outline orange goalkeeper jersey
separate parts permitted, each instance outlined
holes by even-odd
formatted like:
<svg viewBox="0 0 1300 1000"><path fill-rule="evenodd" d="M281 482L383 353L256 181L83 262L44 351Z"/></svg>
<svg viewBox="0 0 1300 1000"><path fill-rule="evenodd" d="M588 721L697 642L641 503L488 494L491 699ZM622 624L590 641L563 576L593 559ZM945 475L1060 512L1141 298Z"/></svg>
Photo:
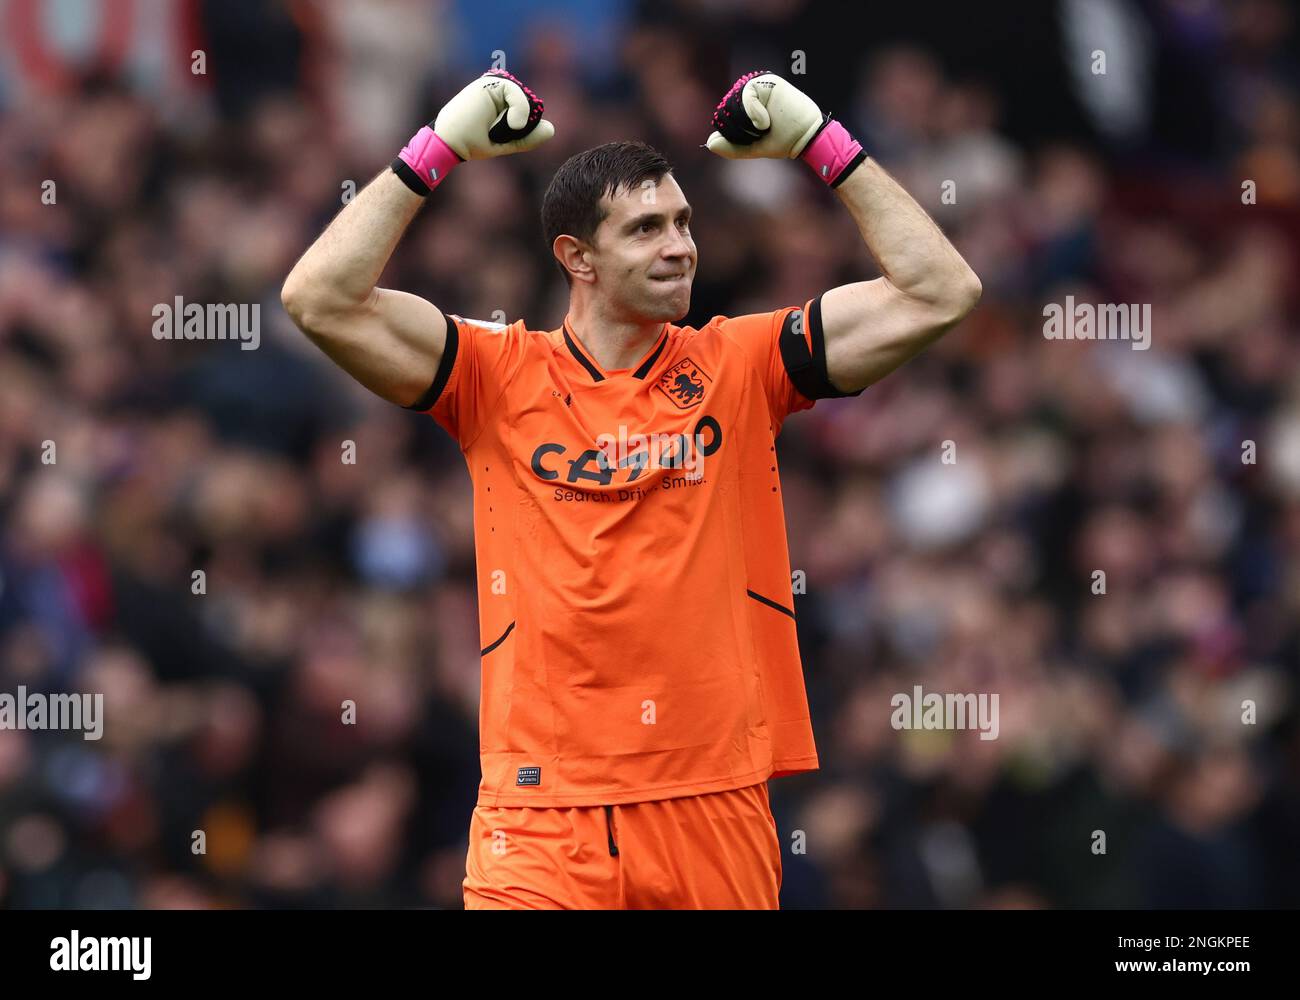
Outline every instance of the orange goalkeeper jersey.
<svg viewBox="0 0 1300 1000"><path fill-rule="evenodd" d="M785 417L837 392L827 379L818 298L798 307L733 318L715 317L701 329L666 324L642 360L630 369L602 370L568 323L547 333L448 316L447 344L435 382L412 409L430 413L461 445L473 483L482 676L479 805L564 807L621 804L728 790L818 767L798 648L775 440Z"/></svg>

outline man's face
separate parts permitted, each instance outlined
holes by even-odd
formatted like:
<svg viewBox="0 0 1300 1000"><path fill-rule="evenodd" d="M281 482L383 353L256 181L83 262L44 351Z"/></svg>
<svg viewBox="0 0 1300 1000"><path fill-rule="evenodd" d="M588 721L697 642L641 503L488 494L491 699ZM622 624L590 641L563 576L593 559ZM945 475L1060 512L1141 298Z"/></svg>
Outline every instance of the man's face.
<svg viewBox="0 0 1300 1000"><path fill-rule="evenodd" d="M621 190L613 197L606 195L602 201L609 212L596 232L592 249L592 261L597 277L596 288L616 315L647 322L676 321L687 315L691 288L697 264L697 252L689 230L691 209L671 172L656 184L649 181L631 190Z"/></svg>

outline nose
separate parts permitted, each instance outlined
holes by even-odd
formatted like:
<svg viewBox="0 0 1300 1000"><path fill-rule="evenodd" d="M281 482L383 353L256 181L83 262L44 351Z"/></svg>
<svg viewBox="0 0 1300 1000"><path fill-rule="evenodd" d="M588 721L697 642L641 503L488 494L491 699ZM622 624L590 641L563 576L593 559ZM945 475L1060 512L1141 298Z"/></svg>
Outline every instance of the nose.
<svg viewBox="0 0 1300 1000"><path fill-rule="evenodd" d="M684 256L689 257L694 253L693 243L688 235L681 232L676 226L671 226L671 237L665 242L661 252L663 257L670 259Z"/></svg>

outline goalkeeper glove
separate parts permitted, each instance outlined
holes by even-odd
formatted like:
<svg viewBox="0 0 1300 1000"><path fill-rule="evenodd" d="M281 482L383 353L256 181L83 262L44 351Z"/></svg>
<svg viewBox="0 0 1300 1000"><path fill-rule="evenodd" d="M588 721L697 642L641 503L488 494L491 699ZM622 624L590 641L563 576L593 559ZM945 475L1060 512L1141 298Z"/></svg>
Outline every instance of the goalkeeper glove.
<svg viewBox="0 0 1300 1000"><path fill-rule="evenodd" d="M552 122L542 119L543 101L520 81L504 70L491 70L467 85L441 109L435 119L415 134L391 165L395 173L417 194L426 195L443 180L453 167L466 160L483 159L530 150L554 137Z"/></svg>
<svg viewBox="0 0 1300 1000"><path fill-rule="evenodd" d="M769 158L802 158L829 186L837 186L867 157L861 146L829 113L824 115L814 101L784 79L767 71L755 71L740 77L717 105L712 121L714 130L705 144L710 151L730 159Z"/></svg>

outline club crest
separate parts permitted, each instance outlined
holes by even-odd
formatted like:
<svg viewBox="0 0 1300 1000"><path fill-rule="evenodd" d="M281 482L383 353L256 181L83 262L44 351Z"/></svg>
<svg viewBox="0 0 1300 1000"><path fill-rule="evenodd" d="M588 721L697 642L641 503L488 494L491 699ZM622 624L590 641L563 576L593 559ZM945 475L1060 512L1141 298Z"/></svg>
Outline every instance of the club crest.
<svg viewBox="0 0 1300 1000"><path fill-rule="evenodd" d="M678 408L688 409L700 404L712 379L703 369L689 358L685 358L664 373L657 382L657 386Z"/></svg>

